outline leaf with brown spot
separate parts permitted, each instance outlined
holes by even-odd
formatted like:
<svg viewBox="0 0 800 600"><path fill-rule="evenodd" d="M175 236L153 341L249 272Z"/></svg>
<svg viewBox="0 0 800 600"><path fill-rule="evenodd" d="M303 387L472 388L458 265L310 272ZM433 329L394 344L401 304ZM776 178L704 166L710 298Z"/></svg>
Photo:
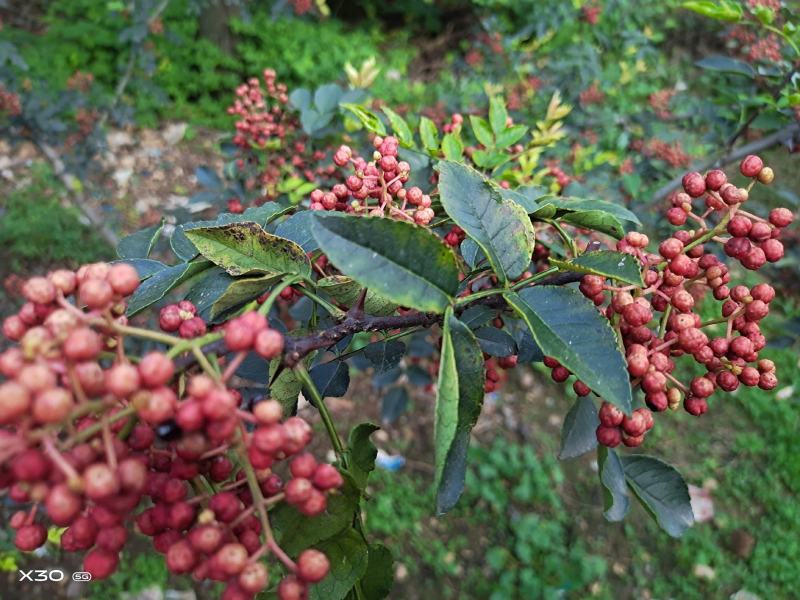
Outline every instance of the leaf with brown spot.
<svg viewBox="0 0 800 600"><path fill-rule="evenodd" d="M202 255L234 276L257 273L276 274L294 274L306 277L311 276L311 264L305 253L299 245L289 240L268 233L259 224L252 222L243 222L186 230L186 235Z"/></svg>

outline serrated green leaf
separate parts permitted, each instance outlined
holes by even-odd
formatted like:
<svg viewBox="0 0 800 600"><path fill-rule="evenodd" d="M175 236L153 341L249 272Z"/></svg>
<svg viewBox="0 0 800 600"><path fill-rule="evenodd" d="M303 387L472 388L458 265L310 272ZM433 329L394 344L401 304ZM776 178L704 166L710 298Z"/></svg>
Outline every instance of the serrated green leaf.
<svg viewBox="0 0 800 600"><path fill-rule="evenodd" d="M336 536L319 543L314 546L326 555L330 563L330 569L328 575L320 582L310 587L309 600L341 600L347 597L356 582L366 573L369 559L368 552L368 547L362 535L353 528L349 528Z"/></svg>
<svg viewBox="0 0 800 600"><path fill-rule="evenodd" d="M524 125L515 125L506 129L497 135L496 146L499 149L504 149L510 147L521 139L528 131L528 127Z"/></svg>
<svg viewBox="0 0 800 600"><path fill-rule="evenodd" d="M559 459L575 458L597 447L596 429L599 422L597 409L590 397L578 397L565 417L561 432L561 445Z"/></svg>
<svg viewBox="0 0 800 600"><path fill-rule="evenodd" d="M505 298L527 324L536 342L546 356L552 356L601 397L619 407L627 414L631 412L632 395L626 363L619 349L615 334L607 319L599 313L594 305L575 289L565 287L540 285L523 289L519 293L507 292Z"/></svg>
<svg viewBox="0 0 800 600"><path fill-rule="evenodd" d="M635 214L628 209L618 204L604 200L567 197L548 197L546 202L556 207L559 215L567 212L584 211L598 211L605 212L614 216L623 221L628 221L641 226L641 222Z"/></svg>
<svg viewBox="0 0 800 600"><path fill-rule="evenodd" d="M338 303L345 306L350 307L356 303L363 286L348 277L340 275L334 275L317 280L317 287L326 293ZM381 296L368 288L364 304L364 310L367 315L384 316L392 314L396 311L398 304Z"/></svg>
<svg viewBox="0 0 800 600"><path fill-rule="evenodd" d="M442 313L453 299L458 289L458 269L455 255L431 231L406 222L376 217L360 217L333 213L323 214L317 213L313 232L318 243L329 259L340 271L381 296L401 305L428 312Z"/></svg>
<svg viewBox="0 0 800 600"><path fill-rule="evenodd" d="M503 357L511 356L516 353L516 344L512 336L504 331L495 327L478 327L474 332L482 351L490 356Z"/></svg>
<svg viewBox="0 0 800 600"><path fill-rule="evenodd" d="M281 403L285 415L291 415L295 413L300 392L302 388L302 383L297 377L295 373L292 369L284 368L276 377L274 376L281 364L280 359L275 359L270 362L269 375L269 380L271 383L269 386L270 396Z"/></svg>
<svg viewBox="0 0 800 600"><path fill-rule="evenodd" d="M123 262L131 265L136 269L141 281L147 279L156 273L168 267L168 266L161 262L153 259L134 258L132 259L125 259L117 261L113 261L112 264L119 262Z"/></svg>
<svg viewBox="0 0 800 600"><path fill-rule="evenodd" d="M588 252L569 260L561 260L553 257L549 259L551 264L563 270L584 273L600 275L634 285L642 286L643 284L640 264L637 258L630 254L621 252L600 250L602 251Z"/></svg>
<svg viewBox="0 0 800 600"><path fill-rule="evenodd" d="M489 119L493 131L496 137L506 129L508 116L504 99L499 96L494 96L490 98Z"/></svg>
<svg viewBox="0 0 800 600"><path fill-rule="evenodd" d="M192 229L185 232L188 239L192 242L202 255L235 276L254 273L281 274L294 274L310 278L311 270L310 262L302 248L293 242L268 233L258 224L251 222L242 222L225 225Z"/></svg>
<svg viewBox="0 0 800 600"><path fill-rule="evenodd" d="M436 126L431 119L424 116L420 118L419 130L422 143L425 149L429 152L433 153L439 151L439 134Z"/></svg>
<svg viewBox="0 0 800 600"><path fill-rule="evenodd" d="M455 223L465 231L483 250L500 280L504 282L517 278L529 267L534 244L534 230L525 210L514 202L502 199L500 193L477 171L461 164L443 161L436 167L440 174L439 183L440 199L445 210Z"/></svg>
<svg viewBox="0 0 800 600"><path fill-rule="evenodd" d="M562 215L558 219L582 228L602 232L619 239L623 238L625 233L623 225L617 217L609 213L598 210L590 210L586 211L581 211L569 212Z"/></svg>
<svg viewBox="0 0 800 600"><path fill-rule="evenodd" d="M484 119L476 115L469 115L470 122L475 136L479 143L488 148L495 146L494 136L492 133L489 123Z"/></svg>
<svg viewBox="0 0 800 600"><path fill-rule="evenodd" d="M150 254L161 233L164 223L163 217L159 224L140 230L123 238L119 243L116 250L119 257L123 259L146 259Z"/></svg>
<svg viewBox="0 0 800 600"><path fill-rule="evenodd" d="M160 300L171 290L195 275L212 266L210 262L203 260L189 263L183 263L160 270L142 282L128 301L127 316L132 317L154 303Z"/></svg>
<svg viewBox="0 0 800 600"><path fill-rule="evenodd" d="M694 518L687 486L680 474L675 468L657 458L645 455L629 455L620 458L627 482L638 499L665 532L674 537L680 537L694 522Z"/></svg>
<svg viewBox="0 0 800 600"><path fill-rule="evenodd" d="M617 522L624 519L630 509L630 502L627 490L624 470L620 459L615 450L599 445L598 450L598 468L600 480L603 487L604 505L604 515L607 520Z"/></svg>
<svg viewBox="0 0 800 600"><path fill-rule="evenodd" d="M695 65L703 69L738 74L751 78L756 77L756 71L750 64L743 61L720 55L711 55L695 62Z"/></svg>
<svg viewBox="0 0 800 600"><path fill-rule="evenodd" d="M374 469L377 450L369 437L381 428L371 423L361 423L352 429L349 435L347 449L348 465L347 469L358 487L362 490L366 488L368 476Z"/></svg>
<svg viewBox="0 0 800 600"><path fill-rule="evenodd" d="M332 538L341 532L351 528L360 497L360 492L349 475L343 474L344 484L338 493L328 496L326 511L320 515L310 518L303 515L294 507L286 503L282 503L270 511L270 519L281 547L290 555L295 555L306 548L317 545L324 540Z"/></svg>
<svg viewBox="0 0 800 600"><path fill-rule="evenodd" d="M262 294L269 290L271 286L281 279L281 275L274 275L270 274L253 277L232 277L221 269L216 272L210 274L202 281L193 286L185 298L195 304L199 314L208 320L213 321L228 310L255 299Z"/></svg>
<svg viewBox="0 0 800 600"><path fill-rule="evenodd" d="M436 510L441 515L454 507L463 490L470 433L479 416L484 396L484 364L482 352L472 331L453 315L451 307L445 314L439 372L434 429Z"/></svg>
<svg viewBox="0 0 800 600"><path fill-rule="evenodd" d="M475 150L472 155L472 159L477 166L486 169L492 169L506 162L510 159L509 155L505 153L492 150Z"/></svg>
<svg viewBox="0 0 800 600"><path fill-rule="evenodd" d="M340 106L355 115L367 130L381 136L386 136L386 131L385 126L378 116L370 110L358 104L346 103L340 104Z"/></svg>
<svg viewBox="0 0 800 600"><path fill-rule="evenodd" d="M409 126L403 117L384 105L381 109L389 120L394 134L402 146L410 148L414 146L413 134Z"/></svg>
<svg viewBox="0 0 800 600"><path fill-rule="evenodd" d="M393 557L391 551L382 544L378 543L369 545L368 554L368 561L367 568L360 582L363 596L365 600L381 600L389 595L393 587L394 579Z"/></svg>
<svg viewBox="0 0 800 600"><path fill-rule="evenodd" d="M447 133L442 140L442 151L446 159L450 161L457 161L463 156L463 144L458 136L452 133Z"/></svg>

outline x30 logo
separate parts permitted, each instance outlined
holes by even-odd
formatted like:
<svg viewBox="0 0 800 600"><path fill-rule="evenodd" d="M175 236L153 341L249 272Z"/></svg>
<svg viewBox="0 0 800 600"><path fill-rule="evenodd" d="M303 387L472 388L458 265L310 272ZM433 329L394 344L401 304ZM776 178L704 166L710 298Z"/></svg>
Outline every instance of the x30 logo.
<svg viewBox="0 0 800 600"><path fill-rule="evenodd" d="M28 581L31 582L59 582L64 580L65 576L63 571L58 569L51 569L49 570L18 570L19 576L18 582Z"/></svg>

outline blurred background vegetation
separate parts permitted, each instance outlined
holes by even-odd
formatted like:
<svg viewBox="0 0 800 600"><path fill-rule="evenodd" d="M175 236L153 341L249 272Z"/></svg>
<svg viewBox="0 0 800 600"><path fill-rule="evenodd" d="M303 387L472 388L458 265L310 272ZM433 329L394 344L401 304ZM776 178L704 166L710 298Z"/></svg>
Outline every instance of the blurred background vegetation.
<svg viewBox="0 0 800 600"><path fill-rule="evenodd" d="M680 173L730 151L736 143L752 143L793 126L797 111L794 65L787 79L769 53L725 24L683 9L678 1L576 0L239 1L0 0L2 89L27 94L28 124L53 144L81 127L81 118L99 106L111 116L63 158L79 177L68 180L23 132L0 129L0 201L0 313L15 305L16 274L112 257L113 251L75 197L91 202L100 218L122 232L150 224L164 207L203 188L196 167L215 161L234 120L226 112L237 84L271 66L290 90L333 83L366 89L373 103L443 121L454 112L482 111L490 94L503 94L516 121L532 125L544 114L555 90L573 109L565 121L566 135L552 144L547 157L571 175L570 194L590 193L629 205L657 235L661 190ZM430 431L433 419L424 393L412 390L406 412L397 418L381 412L380 392L364 382L336 407L343 425L366 414L385 423L377 443L384 453L405 457L404 468L377 470L365 511L367 529L395 551L396 598L792 598L800 588L800 455L798 404L798 264L795 232L790 234L786 261L765 274L781 288L781 300L768 321L766 356L777 362L781 383L772 395L747 388L715 401L709 414L699 420L683 414L661 421L647 445L677 466L692 485L696 508L707 517L678 541L667 537L641 512L619 525L604 522L594 459L557 462L558 433L570 399L538 370L519 370L500 392L490 395L472 452L466 492L458 508L442 520L432 517ZM143 548L126 554L121 572L91 588L92 598L116 598L149 588L180 589L188 584L169 579L160 556ZM757 200L767 206L800 207L800 165L788 135L763 153L777 174L776 185ZM24 558L12 551L7 536L0 533L0 568L8 570ZM781 2L746 2L741 5L781 6ZM775 77L791 86L774 88Z"/></svg>

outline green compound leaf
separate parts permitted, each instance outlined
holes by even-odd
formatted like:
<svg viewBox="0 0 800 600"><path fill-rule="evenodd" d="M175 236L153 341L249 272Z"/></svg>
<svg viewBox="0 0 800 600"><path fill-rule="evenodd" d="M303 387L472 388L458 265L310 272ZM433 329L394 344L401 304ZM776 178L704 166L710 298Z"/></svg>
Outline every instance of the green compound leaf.
<svg viewBox="0 0 800 600"><path fill-rule="evenodd" d="M672 466L656 458L645 455L631 455L620 458L627 482L640 502L666 533L673 537L680 537L694 522L694 518L687 486L679 472Z"/></svg>
<svg viewBox="0 0 800 600"><path fill-rule="evenodd" d="M440 199L447 214L477 243L487 256L495 272L503 282L516 279L529 267L534 244L534 230L526 211L516 203L502 198L498 190L477 171L463 164L443 161L438 164Z"/></svg>
<svg viewBox="0 0 800 600"><path fill-rule="evenodd" d="M507 291L505 298L524 320L545 356L552 356L573 373L596 393L606 400L618 406L627 414L631 412L632 395L626 363L619 349L615 334L607 319L600 314L592 303L572 288L542 285L524 289L517 294Z"/></svg>
<svg viewBox="0 0 800 600"><path fill-rule="evenodd" d="M641 270L641 265L636 257L627 253L612 251L597 251L585 253L573 259L567 260L562 260L555 258L550 258L550 263L562 270L598 275L634 285L643 286Z"/></svg>
<svg viewBox="0 0 800 600"><path fill-rule="evenodd" d="M463 490L465 478L467 455L471 430L479 417L484 395L484 364L482 351L472 331L453 315L451 307L445 314L437 393L434 436L435 458L436 513L443 514L455 506Z"/></svg>
<svg viewBox="0 0 800 600"><path fill-rule="evenodd" d="M343 273L382 297L401 305L422 311L440 313L451 303L458 289L458 268L455 255L431 231L406 222L376 217L361 217L331 213L316 215L313 233L320 247L334 265Z"/></svg>
<svg viewBox="0 0 800 600"><path fill-rule="evenodd" d="M255 273L280 274L295 274L305 277L311 277L311 264L302 248L293 242L268 233L259 225L253 222L241 222L218 226L197 228L185 231L187 237L203 256L224 269L231 275L236 276Z"/></svg>

